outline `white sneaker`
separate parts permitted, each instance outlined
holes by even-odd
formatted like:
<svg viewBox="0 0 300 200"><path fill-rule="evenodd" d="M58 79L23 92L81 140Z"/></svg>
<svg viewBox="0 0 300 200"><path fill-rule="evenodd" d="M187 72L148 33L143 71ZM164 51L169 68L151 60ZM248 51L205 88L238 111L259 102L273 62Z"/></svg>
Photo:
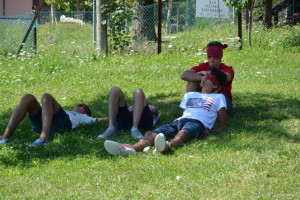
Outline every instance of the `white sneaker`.
<svg viewBox="0 0 300 200"><path fill-rule="evenodd" d="M116 130L115 130L108 128L101 134L97 136L99 137L96 138L101 139L107 139L109 137L116 135Z"/></svg>
<svg viewBox="0 0 300 200"><path fill-rule="evenodd" d="M141 140L145 137L138 131L140 130L133 130L135 131L131 131L131 135L134 139L139 140Z"/></svg>
<svg viewBox="0 0 300 200"><path fill-rule="evenodd" d="M107 139L104 143L104 146L107 152L113 155L136 155L136 151L130 145L126 144L121 144L114 141L108 140Z"/></svg>
<svg viewBox="0 0 300 200"><path fill-rule="evenodd" d="M154 149L153 154L164 153L170 148L166 141L165 135L163 133L159 133L155 138L154 142L155 150Z"/></svg>

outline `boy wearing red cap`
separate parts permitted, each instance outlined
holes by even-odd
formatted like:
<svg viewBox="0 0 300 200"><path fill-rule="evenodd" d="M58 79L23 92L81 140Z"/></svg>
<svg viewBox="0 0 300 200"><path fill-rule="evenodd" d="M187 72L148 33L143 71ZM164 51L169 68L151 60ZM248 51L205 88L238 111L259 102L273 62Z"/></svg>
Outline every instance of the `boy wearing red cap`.
<svg viewBox="0 0 300 200"><path fill-rule="evenodd" d="M223 93L225 96L227 104L227 111L228 111L232 110L233 106L232 105L232 95L231 91L232 85L232 81L234 77L234 71L232 67L228 66L223 63L221 63L221 60L223 56L223 49L227 48L228 46L227 44L223 44L217 41L213 41L208 44L206 48L207 56L207 62L203 63L201 63L182 73L181 78L183 80L187 81L186 92L199 91L201 91L201 87L199 83L202 79L204 75L208 72L211 67L216 67L222 70L227 76L227 81L220 93Z"/></svg>
<svg viewBox="0 0 300 200"><path fill-rule="evenodd" d="M49 137L51 132L62 131L60 132L68 131L76 127L80 124L88 124L96 121L105 120L106 118L91 118L91 112L87 105L83 104L77 104L73 111L64 111L58 102L49 94L44 94L41 99L42 107L38 102L34 95L27 94L22 97L19 104L15 109L8 124L3 136L0 140L0 144L4 144L8 142L12 135L14 131L22 120L24 119L26 115L29 117L32 127L35 131L40 133L40 137L33 143L29 146L41 146L49 142Z"/></svg>
<svg viewBox="0 0 300 200"><path fill-rule="evenodd" d="M113 155L129 155L127 154L135 155L138 151L142 151L146 147L155 145L154 154L166 152L172 148L179 146L191 139L205 136L208 133L217 132L221 132L225 129L226 121L226 101L224 95L218 93L219 91L226 82L227 77L226 74L216 67L210 68L210 72L204 75L200 83L202 88L202 92L187 92L184 96L179 106L184 110L182 116L176 119L172 122L164 125L152 131L149 131L145 134L144 139L133 145L121 144L117 142L109 140L105 141L104 146L107 152ZM218 127L214 128L213 127L218 116L219 122Z"/></svg>

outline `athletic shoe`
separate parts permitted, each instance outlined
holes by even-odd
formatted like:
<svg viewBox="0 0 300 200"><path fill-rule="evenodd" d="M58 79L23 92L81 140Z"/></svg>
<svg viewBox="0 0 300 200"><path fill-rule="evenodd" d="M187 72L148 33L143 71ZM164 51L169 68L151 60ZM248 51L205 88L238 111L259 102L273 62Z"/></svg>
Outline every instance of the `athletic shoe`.
<svg viewBox="0 0 300 200"><path fill-rule="evenodd" d="M164 153L168 151L170 147L168 142L167 142L164 134L163 133L159 133L155 138L154 142L155 150L154 149L153 154Z"/></svg>
<svg viewBox="0 0 300 200"><path fill-rule="evenodd" d="M104 143L104 146L107 152L113 155L136 155L136 151L130 145L126 144L121 144L114 141L108 140L107 139Z"/></svg>
<svg viewBox="0 0 300 200"><path fill-rule="evenodd" d="M97 136L99 137L96 138L101 139L105 139L112 136L116 135L116 130L115 130L108 128L101 134Z"/></svg>
<svg viewBox="0 0 300 200"><path fill-rule="evenodd" d="M0 144L4 144L8 143L9 140L7 139L1 139L0 142Z"/></svg>
<svg viewBox="0 0 300 200"><path fill-rule="evenodd" d="M131 130L131 135L134 139L139 140L141 140L145 137L138 131L140 130L133 130L132 132Z"/></svg>
<svg viewBox="0 0 300 200"><path fill-rule="evenodd" d="M29 146L33 147L42 146L46 144L47 143L49 142L44 140L45 139L39 138Z"/></svg>

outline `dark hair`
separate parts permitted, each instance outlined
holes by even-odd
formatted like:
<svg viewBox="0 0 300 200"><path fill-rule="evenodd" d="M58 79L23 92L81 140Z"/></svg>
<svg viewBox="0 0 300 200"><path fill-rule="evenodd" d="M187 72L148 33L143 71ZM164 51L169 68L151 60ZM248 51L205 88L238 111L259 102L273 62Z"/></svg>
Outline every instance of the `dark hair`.
<svg viewBox="0 0 300 200"><path fill-rule="evenodd" d="M229 46L226 44L222 44L221 42L217 41L213 41L211 42L210 42L206 45L209 46L216 46L223 47L223 49L227 48Z"/></svg>
<svg viewBox="0 0 300 200"><path fill-rule="evenodd" d="M215 76L216 80L218 81L220 85L224 86L227 81L227 76L223 71L216 67L210 67L210 74Z"/></svg>

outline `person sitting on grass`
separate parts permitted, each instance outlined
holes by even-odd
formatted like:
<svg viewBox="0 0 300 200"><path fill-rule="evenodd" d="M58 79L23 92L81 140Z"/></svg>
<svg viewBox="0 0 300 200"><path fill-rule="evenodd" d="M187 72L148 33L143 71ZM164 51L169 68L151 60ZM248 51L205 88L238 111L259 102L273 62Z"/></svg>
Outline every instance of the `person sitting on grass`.
<svg viewBox="0 0 300 200"><path fill-rule="evenodd" d="M227 111L231 111L233 109L232 100L232 92L231 94L232 83L234 76L234 71L232 67L228 66L223 63L221 63L221 60L223 56L223 50L229 46L227 45L217 41L213 41L213 42L208 43L206 48L207 56L207 62L203 63L198 64L200 65L195 66L188 70L184 71L181 75L181 79L187 81L186 90L186 92L192 92L201 91L201 87L200 83L202 79L204 74L206 74L209 70L209 68L213 66L218 68L222 70L226 74L227 78L226 82L222 89L218 92L225 94L224 95L226 99L227 107Z"/></svg>
<svg viewBox="0 0 300 200"><path fill-rule="evenodd" d="M121 144L114 141L106 140L104 146L107 152L113 155L126 155L130 154L135 155L137 151L140 151L149 146L155 146L154 154L167 152L172 148L179 146L191 139L203 136L209 133L217 132L221 132L225 129L226 119L226 101L223 94L218 94L219 91L226 82L226 74L216 67L212 67L209 73L205 74L201 81L202 92L190 92L186 93L179 106L184 110L182 116L171 123L163 125L155 130L147 132L144 137L144 139L133 145ZM220 121L218 128L212 129L218 116Z"/></svg>
<svg viewBox="0 0 300 200"><path fill-rule="evenodd" d="M24 119L26 115L29 117L32 127L36 132L40 133L40 137L34 142L29 146L41 146L49 142L50 133L59 131L63 132L68 131L75 128L80 124L88 124L96 121L105 120L106 118L91 118L91 112L87 105L83 104L77 104L73 111L64 111L60 104L56 101L54 97L49 94L43 94L41 99L42 107L38 102L35 96L30 94L26 94L21 98L20 102L14 111L12 115L2 138L0 141L0 144L4 144L8 142L12 135L14 131L22 120Z"/></svg>
<svg viewBox="0 0 300 200"><path fill-rule="evenodd" d="M143 135L140 133L139 128L152 128L155 124L159 116L159 112L157 108L152 105L148 105L145 95L142 89L137 89L133 92L134 100L134 105L129 107L128 107L123 93L120 87L112 87L109 93L108 107L109 115L109 126L103 133L98 136L98 139L105 139L112 136L116 135L116 127L126 130L131 128L131 136L135 139L139 140L143 139Z"/></svg>

